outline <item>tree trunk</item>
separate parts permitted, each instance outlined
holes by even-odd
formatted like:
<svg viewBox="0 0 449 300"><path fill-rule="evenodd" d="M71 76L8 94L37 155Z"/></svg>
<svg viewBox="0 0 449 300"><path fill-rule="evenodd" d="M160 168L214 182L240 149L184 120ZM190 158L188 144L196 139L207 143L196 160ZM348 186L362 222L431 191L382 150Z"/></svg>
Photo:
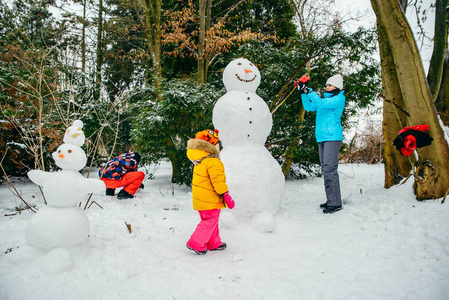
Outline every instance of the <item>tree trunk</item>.
<svg viewBox="0 0 449 300"><path fill-rule="evenodd" d="M101 73L103 58L103 47L102 43L103 25L102 17L103 11L103 0L99 0L98 26L97 35L97 43L96 64L96 87L95 98L99 100L100 94L101 82L102 78Z"/></svg>
<svg viewBox="0 0 449 300"><path fill-rule="evenodd" d="M438 97L436 102L440 117L442 121L445 126L449 126L449 54L447 50L446 52L446 56L445 56L443 72L441 84L441 88L440 88Z"/></svg>
<svg viewBox="0 0 449 300"><path fill-rule="evenodd" d="M389 44L386 38L385 29L378 23L378 38L380 55L382 57L381 64L382 91L385 98L383 104L383 121L382 128L385 141L383 151L385 178L384 187L388 188L399 183L401 179L408 176L413 167L411 158L404 157L393 145L393 140L397 137L399 130L406 126L409 126L407 116L397 106L404 108L405 106L400 87Z"/></svg>
<svg viewBox="0 0 449 300"><path fill-rule="evenodd" d="M417 149L418 159L414 187L417 200L433 199L443 197L449 186L449 149L439 122L435 106L431 95L418 49L413 34L402 10L397 0L370 0L378 22L385 29L384 33L389 44L406 110L410 113L410 125L428 124L430 128L429 134L434 138L432 145Z"/></svg>
<svg viewBox="0 0 449 300"><path fill-rule="evenodd" d="M85 83L85 75L84 77L86 70L86 20L87 4L87 0L84 0L83 3L83 12L82 34L81 47L82 65L83 83Z"/></svg>
<svg viewBox="0 0 449 300"><path fill-rule="evenodd" d="M161 59L162 55L161 38L161 22L162 0L138 0L144 12L143 19L139 17L140 20L145 31L147 44L151 59L153 68L152 77L155 84L158 101L162 101L161 87L162 77L162 70ZM135 8L137 14L139 14L139 10L137 6Z"/></svg>
<svg viewBox="0 0 449 300"><path fill-rule="evenodd" d="M293 143L287 146L287 148L284 153L285 157L284 161L281 167L284 175L285 176L289 173L291 166L293 162L294 154L297 149L299 145L300 138L298 137ZM302 128L302 124L304 120L305 114L305 110L302 104L298 114L299 129L300 128L301 129Z"/></svg>
<svg viewBox="0 0 449 300"><path fill-rule="evenodd" d="M448 10L445 8L449 6L449 0L436 0L435 7L435 23L434 44L433 51L430 63L428 72L427 79L433 99L436 101L440 89L443 71L444 61L445 54L448 46L448 23L445 22L448 18Z"/></svg>
<svg viewBox="0 0 449 300"><path fill-rule="evenodd" d="M166 143L168 147L166 154L170 161L172 166L172 174L171 181L172 183L176 183L176 179L179 174L181 170L181 166L177 155L177 152L176 147L171 137L167 138Z"/></svg>
<svg viewBox="0 0 449 300"><path fill-rule="evenodd" d="M198 52L198 58L197 62L198 74L198 80L197 78L198 83L206 83L206 65L205 52L206 24L206 11L208 0L199 0L199 29Z"/></svg>

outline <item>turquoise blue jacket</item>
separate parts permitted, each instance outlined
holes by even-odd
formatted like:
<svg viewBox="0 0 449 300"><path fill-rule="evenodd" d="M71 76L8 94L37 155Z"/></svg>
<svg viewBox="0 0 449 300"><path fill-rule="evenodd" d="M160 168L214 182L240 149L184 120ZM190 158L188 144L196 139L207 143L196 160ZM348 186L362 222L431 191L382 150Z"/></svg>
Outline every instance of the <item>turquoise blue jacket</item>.
<svg viewBox="0 0 449 300"><path fill-rule="evenodd" d="M311 88L310 92L301 96L304 109L307 111L316 111L315 135L317 142L332 141L339 141L343 139L343 132L341 124L341 116L344 110L345 100L344 91L339 92L337 95L330 93L324 93L324 98L320 98Z"/></svg>

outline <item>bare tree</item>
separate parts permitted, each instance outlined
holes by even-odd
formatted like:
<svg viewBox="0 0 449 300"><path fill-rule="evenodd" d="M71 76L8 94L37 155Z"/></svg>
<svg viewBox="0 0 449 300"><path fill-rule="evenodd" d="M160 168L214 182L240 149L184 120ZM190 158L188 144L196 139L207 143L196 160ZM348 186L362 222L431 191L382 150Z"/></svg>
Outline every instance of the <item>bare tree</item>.
<svg viewBox="0 0 449 300"><path fill-rule="evenodd" d="M382 39L388 43L393 64L381 67L395 68L398 85L391 88L400 88L401 93L404 100L404 108L410 115L401 118L408 125L428 124L430 128L430 134L434 140L432 145L418 149L418 159L414 166L416 167L414 174L415 178L414 187L417 200L433 199L443 197L449 185L449 149L439 122L436 109L427 81L417 45L413 33L397 0L371 0L372 7L376 15L379 33L383 35ZM382 55L388 55L384 51Z"/></svg>

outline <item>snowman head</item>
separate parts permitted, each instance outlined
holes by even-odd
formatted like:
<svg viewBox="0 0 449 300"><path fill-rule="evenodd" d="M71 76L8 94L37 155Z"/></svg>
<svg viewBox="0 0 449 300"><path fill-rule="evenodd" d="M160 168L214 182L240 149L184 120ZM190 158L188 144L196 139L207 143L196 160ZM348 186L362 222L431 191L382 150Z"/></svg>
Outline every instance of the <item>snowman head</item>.
<svg viewBox="0 0 449 300"><path fill-rule="evenodd" d="M57 166L64 170L73 170L77 171L82 169L86 165L87 159L85 153L79 146L71 144L61 144L58 148L52 155L53 158Z"/></svg>
<svg viewBox="0 0 449 300"><path fill-rule="evenodd" d="M260 73L257 67L252 63L248 60L243 58L239 58L230 62L226 67L223 73L223 81L227 91L232 91L236 90L243 91L255 92L260 83Z"/></svg>
<svg viewBox="0 0 449 300"><path fill-rule="evenodd" d="M84 144L85 140L85 136L83 130L82 131L83 123L81 120L74 120L73 125L69 127L66 131L63 139L64 143L66 143L76 145L80 147Z"/></svg>

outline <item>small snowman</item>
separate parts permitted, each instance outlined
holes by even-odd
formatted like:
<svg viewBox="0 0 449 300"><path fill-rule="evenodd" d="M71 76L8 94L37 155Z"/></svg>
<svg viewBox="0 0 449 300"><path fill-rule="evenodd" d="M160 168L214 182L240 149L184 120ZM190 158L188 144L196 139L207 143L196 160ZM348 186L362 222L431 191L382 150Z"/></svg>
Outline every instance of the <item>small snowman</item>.
<svg viewBox="0 0 449 300"><path fill-rule="evenodd" d="M46 172L39 170L32 170L28 173L28 177L35 183L43 187L43 191L48 205L40 209L35 216L31 219L26 228L26 239L29 244L42 249L49 249L74 245L79 245L85 243L90 231L90 224L83 210L78 206L88 193L100 192L105 191L106 187L103 181L96 179L88 179L82 176L79 172L86 164L87 160L85 153L81 148L85 141L85 137L82 130L83 124L81 120L76 120L66 131L63 141L64 141L52 155L56 164L61 170L57 172Z"/></svg>
<svg viewBox="0 0 449 300"><path fill-rule="evenodd" d="M266 140L271 131L272 125L272 116L267 105L263 99L256 94L256 90L260 83L260 73L256 66L246 59L240 58L232 61L228 64L223 73L223 80L227 93L218 100L213 109L213 123L215 128L219 130L223 148L219 157L224 164L229 191L237 204L233 211L239 219L251 218L254 226L261 231L270 232L274 230L275 225L274 214L278 211L285 183L285 179L280 166L265 147Z"/></svg>

